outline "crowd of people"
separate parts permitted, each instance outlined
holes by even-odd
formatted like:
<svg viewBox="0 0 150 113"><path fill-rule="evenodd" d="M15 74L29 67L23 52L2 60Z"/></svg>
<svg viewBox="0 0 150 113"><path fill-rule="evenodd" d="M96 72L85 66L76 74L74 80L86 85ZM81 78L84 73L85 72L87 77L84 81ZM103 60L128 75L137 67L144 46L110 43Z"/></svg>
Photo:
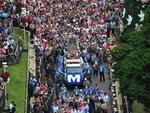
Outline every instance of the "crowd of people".
<svg viewBox="0 0 150 113"><path fill-rule="evenodd" d="M51 80L43 82L45 83L43 84L39 83L34 76L30 78L30 80L29 84L31 85L30 88L32 87L35 90L29 90L31 91L35 91L31 94L33 94L33 98L31 100L31 107L33 112L54 113L96 113L107 113L108 105L110 99L107 93L102 90L101 89L98 85L99 84L95 84L95 88L90 85L84 85L84 87L80 88L79 88L76 86L73 90L67 89L67 87L61 82L57 83L56 87L56 92L55 92L53 83Z"/></svg>
<svg viewBox="0 0 150 113"><path fill-rule="evenodd" d="M37 77L31 77L29 81L30 89L30 96L33 97L32 108L33 112L42 112L47 113L51 112L56 113L60 112L73 113L92 113L97 111L97 113L103 112L103 113L108 111L102 108L108 108L104 105L108 104L108 99L103 98L109 96L101 90L93 88L90 84L87 89L88 94L84 94L86 87L82 89L76 88L81 92L76 95L74 91L62 90L59 84L57 89L58 91L58 95L55 95L55 91L56 73L58 70L56 64L58 61L62 62L59 56L65 56L69 45L68 46L69 38L73 37L77 40L79 48L79 56L83 58L84 64L84 70L87 75L87 79L92 83L92 76L97 77L99 76L99 82L105 82L105 77L104 73L105 69L104 63L105 63L108 56L109 50L114 46L109 37L116 34L118 24L121 19L122 6L123 0L16 0L13 2L6 0L0 4L4 7L0 9L1 13L5 12L9 15L8 18L0 18L2 21L0 24L0 29L1 35L0 41L3 41L0 44L2 48L6 49L6 52L10 52L7 49L10 48L15 44L10 34L11 32L9 29L10 17L13 21L13 25L18 27L23 27L27 29L31 32L31 38L34 39L34 44L37 57ZM43 70L47 71L44 78ZM97 103L100 103L100 105L97 108ZM91 91L88 89L92 89L92 93L88 93ZM90 111L94 109L96 111ZM94 92L99 92L98 94Z"/></svg>
<svg viewBox="0 0 150 113"><path fill-rule="evenodd" d="M90 86L89 87L87 86L83 88L74 87L76 88L72 91L67 91L67 87L66 89L65 85L62 85L59 90L57 97L53 103L52 102L51 108L53 113L57 112L60 113L64 112L69 113L106 113L108 108L109 97L108 97L107 93L104 93L104 91L100 90L99 87L96 87L94 88ZM97 83L96 86L98 86Z"/></svg>
<svg viewBox="0 0 150 113"><path fill-rule="evenodd" d="M0 4L0 60L2 63L3 59L4 59L9 55L13 53L16 47L16 43L13 38L12 33L12 29L11 24L12 26L12 21L13 15L15 15L16 10L12 8L12 6L13 4L9 2L7 2L1 1Z"/></svg>
<svg viewBox="0 0 150 113"><path fill-rule="evenodd" d="M104 64L107 58L107 54L113 45L110 39L110 34L115 35L117 28L118 23L120 19L122 8L122 1L114 0L73 0L72 1L66 0L45 0L37 1L33 1L28 1L26 2L22 1L22 13L20 16L22 24L24 24L30 30L34 40L35 48L37 54L38 63L42 63L46 71L46 78L49 79L45 81L50 81L50 88L47 82L40 83L41 78L43 69L38 64L37 74L37 82L34 86L33 95L34 99L36 100L33 105L33 111L37 112L39 110L56 113L60 112L75 113L88 113L96 112L98 113L103 112L107 112L107 107L109 99L107 94L102 91L99 91L99 94L95 94L94 91L95 87L89 87L87 88L92 89L91 94L84 95L85 89L81 88L81 89L77 88L81 92L75 96L74 91L68 91L66 88L66 91L61 90L61 85L58 85L57 92L55 96L54 89L56 86L53 85L56 81L56 74L58 70L57 67L60 67L59 64L62 63L61 58L66 55L68 47L69 38L75 37L78 43L80 50L78 54L83 58L84 62L84 69L87 73L87 79L91 82L92 76L97 77L99 76L99 82L105 82L105 77L104 73L105 69L105 65ZM53 99L48 96L56 97ZM48 102L50 104L44 104ZM80 97L82 99L79 101ZM105 97L106 95L107 99Z"/></svg>
<svg viewBox="0 0 150 113"><path fill-rule="evenodd" d="M50 105L52 100L53 100L54 91L53 87L53 83L50 81L45 81L44 84L42 84L39 82L38 81L34 76L32 76L29 81L29 85L30 97L32 97L30 101L31 106L31 110L32 112L36 112L41 113L39 112L48 113L48 111L50 111L49 105Z"/></svg>

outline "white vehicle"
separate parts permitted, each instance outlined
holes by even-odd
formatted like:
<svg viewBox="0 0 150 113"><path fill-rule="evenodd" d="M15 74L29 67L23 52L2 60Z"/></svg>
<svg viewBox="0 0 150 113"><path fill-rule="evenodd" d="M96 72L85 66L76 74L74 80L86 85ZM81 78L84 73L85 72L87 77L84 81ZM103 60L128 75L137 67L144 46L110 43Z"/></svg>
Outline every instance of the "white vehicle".
<svg viewBox="0 0 150 113"><path fill-rule="evenodd" d="M78 85L82 84L83 78L82 69L83 71L83 59L81 58L77 59L65 59L64 62L64 69L66 81L64 81L68 84L71 84Z"/></svg>

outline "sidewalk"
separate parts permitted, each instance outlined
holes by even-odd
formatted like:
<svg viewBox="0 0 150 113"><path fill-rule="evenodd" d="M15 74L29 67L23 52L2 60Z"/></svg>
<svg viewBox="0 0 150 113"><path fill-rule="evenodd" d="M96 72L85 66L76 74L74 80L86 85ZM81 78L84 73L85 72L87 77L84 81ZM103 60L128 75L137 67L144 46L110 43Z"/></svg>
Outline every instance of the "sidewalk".
<svg viewBox="0 0 150 113"><path fill-rule="evenodd" d="M32 44L30 44L29 51L29 62L28 66L29 64L28 68L29 66L29 71L32 75L36 76L36 58L35 54L34 45Z"/></svg>
<svg viewBox="0 0 150 113"><path fill-rule="evenodd" d="M99 88L108 94L109 98L108 109L108 113L112 113L112 104L111 100L112 98L110 88L111 80L109 80L109 77L107 68L106 67L105 74L105 82L100 82L100 76L94 77L92 75L92 86L94 87L96 83L98 84ZM105 64L105 66L106 66L106 65Z"/></svg>

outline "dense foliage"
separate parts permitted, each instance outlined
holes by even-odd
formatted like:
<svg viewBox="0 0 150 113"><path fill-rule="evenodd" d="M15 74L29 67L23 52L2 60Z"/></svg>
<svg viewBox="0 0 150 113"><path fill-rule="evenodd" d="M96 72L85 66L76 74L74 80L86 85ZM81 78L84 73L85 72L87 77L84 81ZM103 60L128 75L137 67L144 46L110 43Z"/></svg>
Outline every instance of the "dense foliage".
<svg viewBox="0 0 150 113"><path fill-rule="evenodd" d="M142 22L143 26L139 29L141 30L136 30L132 27L131 29L130 27L130 31L125 31L123 36L124 40L123 43L120 44L112 50L112 54L114 62L115 61L117 61L117 63L118 64L114 65L115 72L114 73L116 78L119 78L123 95L127 95L130 99L135 100L137 100L143 104L147 107L150 108L150 63L150 18L150 9L148 6L145 11L145 19L143 23ZM132 11L134 12L134 8ZM135 0L131 0L133 1Z"/></svg>

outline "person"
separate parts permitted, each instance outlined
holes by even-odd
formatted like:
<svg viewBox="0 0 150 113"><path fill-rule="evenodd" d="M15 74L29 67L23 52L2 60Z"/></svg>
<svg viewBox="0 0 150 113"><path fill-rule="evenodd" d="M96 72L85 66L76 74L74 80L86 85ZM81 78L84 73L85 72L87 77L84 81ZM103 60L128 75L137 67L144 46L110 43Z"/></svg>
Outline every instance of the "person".
<svg viewBox="0 0 150 113"><path fill-rule="evenodd" d="M0 77L2 77L5 83L6 82L7 82L10 75L9 72L8 72L5 70L0 73Z"/></svg>
<svg viewBox="0 0 150 113"><path fill-rule="evenodd" d="M79 94L79 90L77 86L76 86L74 90L73 89L73 93L75 96Z"/></svg>
<svg viewBox="0 0 150 113"><path fill-rule="evenodd" d="M94 77L97 77L98 75L98 62L97 58L94 62L93 68L94 72L94 75L93 73Z"/></svg>
<svg viewBox="0 0 150 113"><path fill-rule="evenodd" d="M84 78L83 85L86 89L86 85L88 87L90 87L91 83L90 82L87 78Z"/></svg>
<svg viewBox="0 0 150 113"><path fill-rule="evenodd" d="M88 74L88 79L92 84L92 76L93 68L91 63L89 61L89 65Z"/></svg>
<svg viewBox="0 0 150 113"><path fill-rule="evenodd" d="M8 108L7 112L8 110L8 113L16 113L16 105L13 101L9 104Z"/></svg>
<svg viewBox="0 0 150 113"><path fill-rule="evenodd" d="M86 95L89 93L89 89L87 85L83 90L83 94Z"/></svg>
<svg viewBox="0 0 150 113"><path fill-rule="evenodd" d="M110 97L106 94L108 93L104 93L104 101L107 105L108 104L109 98Z"/></svg>
<svg viewBox="0 0 150 113"><path fill-rule="evenodd" d="M101 83L102 81L105 82L104 67L104 64L101 64L99 67L100 80Z"/></svg>
<svg viewBox="0 0 150 113"><path fill-rule="evenodd" d="M107 112L108 108L108 105L107 104L103 102L101 106L102 112L105 113L109 113Z"/></svg>
<svg viewBox="0 0 150 113"><path fill-rule="evenodd" d="M59 108L55 103L52 107L53 113L57 113L59 109Z"/></svg>
<svg viewBox="0 0 150 113"><path fill-rule="evenodd" d="M84 72L87 73L88 73L88 69L90 68L89 63L86 61L85 60L84 67Z"/></svg>
<svg viewBox="0 0 150 113"><path fill-rule="evenodd" d="M85 103L84 108L85 113L89 113L89 105L85 100L84 105Z"/></svg>
<svg viewBox="0 0 150 113"><path fill-rule="evenodd" d="M95 106L93 98L90 98L89 101L89 112L92 113L93 113Z"/></svg>

